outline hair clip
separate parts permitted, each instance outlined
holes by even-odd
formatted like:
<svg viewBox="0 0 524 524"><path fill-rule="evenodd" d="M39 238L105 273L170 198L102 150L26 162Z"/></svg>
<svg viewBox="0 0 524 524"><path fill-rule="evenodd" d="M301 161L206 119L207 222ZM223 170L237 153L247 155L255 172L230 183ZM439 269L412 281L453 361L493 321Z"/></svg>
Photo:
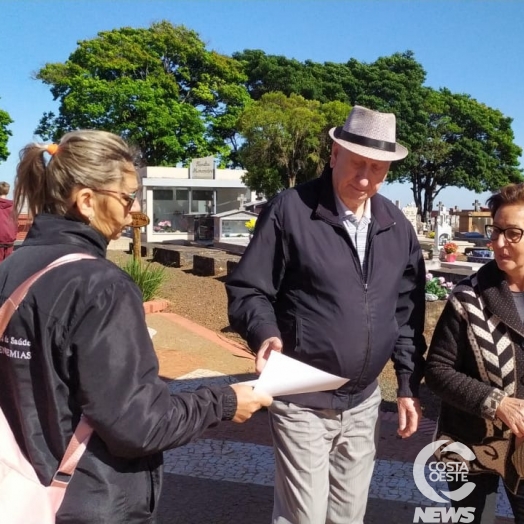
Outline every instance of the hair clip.
<svg viewBox="0 0 524 524"><path fill-rule="evenodd" d="M47 144L46 151L52 156L57 152L59 147L58 144L52 143L48 145Z"/></svg>

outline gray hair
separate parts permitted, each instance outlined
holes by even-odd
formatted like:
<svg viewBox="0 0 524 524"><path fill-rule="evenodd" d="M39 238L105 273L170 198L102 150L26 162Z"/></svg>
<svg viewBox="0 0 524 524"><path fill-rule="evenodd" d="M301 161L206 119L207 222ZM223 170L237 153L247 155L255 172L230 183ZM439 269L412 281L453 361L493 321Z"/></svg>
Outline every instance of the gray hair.
<svg viewBox="0 0 524 524"><path fill-rule="evenodd" d="M122 182L123 173L129 165L134 163L136 153L123 139L112 133L96 130L79 130L66 133L57 145L33 143L26 146L21 152L15 181L14 200L14 208L20 212L25 202L31 215L35 216L42 212L64 215L69 211L72 192L75 187L99 188L115 182Z"/></svg>

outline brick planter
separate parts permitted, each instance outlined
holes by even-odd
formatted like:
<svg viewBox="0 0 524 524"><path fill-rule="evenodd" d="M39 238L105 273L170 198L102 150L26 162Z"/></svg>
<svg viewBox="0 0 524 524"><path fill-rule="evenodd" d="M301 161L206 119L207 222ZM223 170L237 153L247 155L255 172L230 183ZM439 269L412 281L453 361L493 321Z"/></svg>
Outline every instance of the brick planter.
<svg viewBox="0 0 524 524"><path fill-rule="evenodd" d="M165 300L161 299L154 299L156 300L147 301L143 303L145 313L150 314L160 312L168 308L169 303Z"/></svg>

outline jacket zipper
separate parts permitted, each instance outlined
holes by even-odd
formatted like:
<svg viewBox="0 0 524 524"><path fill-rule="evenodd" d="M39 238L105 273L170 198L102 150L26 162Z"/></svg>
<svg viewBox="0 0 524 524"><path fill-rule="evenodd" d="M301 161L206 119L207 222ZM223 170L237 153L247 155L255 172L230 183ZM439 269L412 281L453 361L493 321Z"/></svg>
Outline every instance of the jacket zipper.
<svg viewBox="0 0 524 524"><path fill-rule="evenodd" d="M372 234L369 239L366 247L365 260L366 263L363 267L362 274L365 306L364 308L366 316L367 334L367 342L365 359L360 376L356 382L356 386L360 387L361 380L367 370L370 358L371 348L370 340L371 330L368 296L368 269L370 265L371 247L375 234Z"/></svg>
<svg viewBox="0 0 524 524"><path fill-rule="evenodd" d="M362 371L356 383L357 387L359 387L362 378L367 370L370 358L371 349L371 345L370 341L371 337L371 328L369 310L369 305L367 293L368 289L368 279L369 273L368 269L371 265L372 243L376 235L379 231L374 232L376 233L370 234L366 248L366 259L367 263L365 266L365 275L363 271L363 281L365 305L367 328L367 341L366 356ZM394 222L390 227L394 226L396 222Z"/></svg>

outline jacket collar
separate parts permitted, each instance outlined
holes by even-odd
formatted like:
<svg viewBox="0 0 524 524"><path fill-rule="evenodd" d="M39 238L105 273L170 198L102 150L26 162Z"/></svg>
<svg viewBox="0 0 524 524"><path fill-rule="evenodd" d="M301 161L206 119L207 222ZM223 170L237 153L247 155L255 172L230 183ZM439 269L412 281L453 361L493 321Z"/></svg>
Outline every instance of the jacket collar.
<svg viewBox="0 0 524 524"><path fill-rule="evenodd" d="M315 212L317 216L334 225L340 225L340 217L338 213L332 180L332 168L327 164L320 178L320 191L319 200ZM395 223L395 219L390 213L385 204L386 199L382 195L376 194L371 199L371 214L374 221L376 221L379 230L387 229Z"/></svg>
<svg viewBox="0 0 524 524"><path fill-rule="evenodd" d="M44 213L36 216L24 242L22 246L68 245L70 245L82 251L86 251L91 254L105 258L108 244L108 242L103 235L88 225L72 218Z"/></svg>
<svg viewBox="0 0 524 524"><path fill-rule="evenodd" d="M480 293L483 298L487 308L505 324L514 331L524 336L524 326L514 302L512 294L505 277L505 273L498 268L495 260L487 263L478 270L477 279Z"/></svg>

